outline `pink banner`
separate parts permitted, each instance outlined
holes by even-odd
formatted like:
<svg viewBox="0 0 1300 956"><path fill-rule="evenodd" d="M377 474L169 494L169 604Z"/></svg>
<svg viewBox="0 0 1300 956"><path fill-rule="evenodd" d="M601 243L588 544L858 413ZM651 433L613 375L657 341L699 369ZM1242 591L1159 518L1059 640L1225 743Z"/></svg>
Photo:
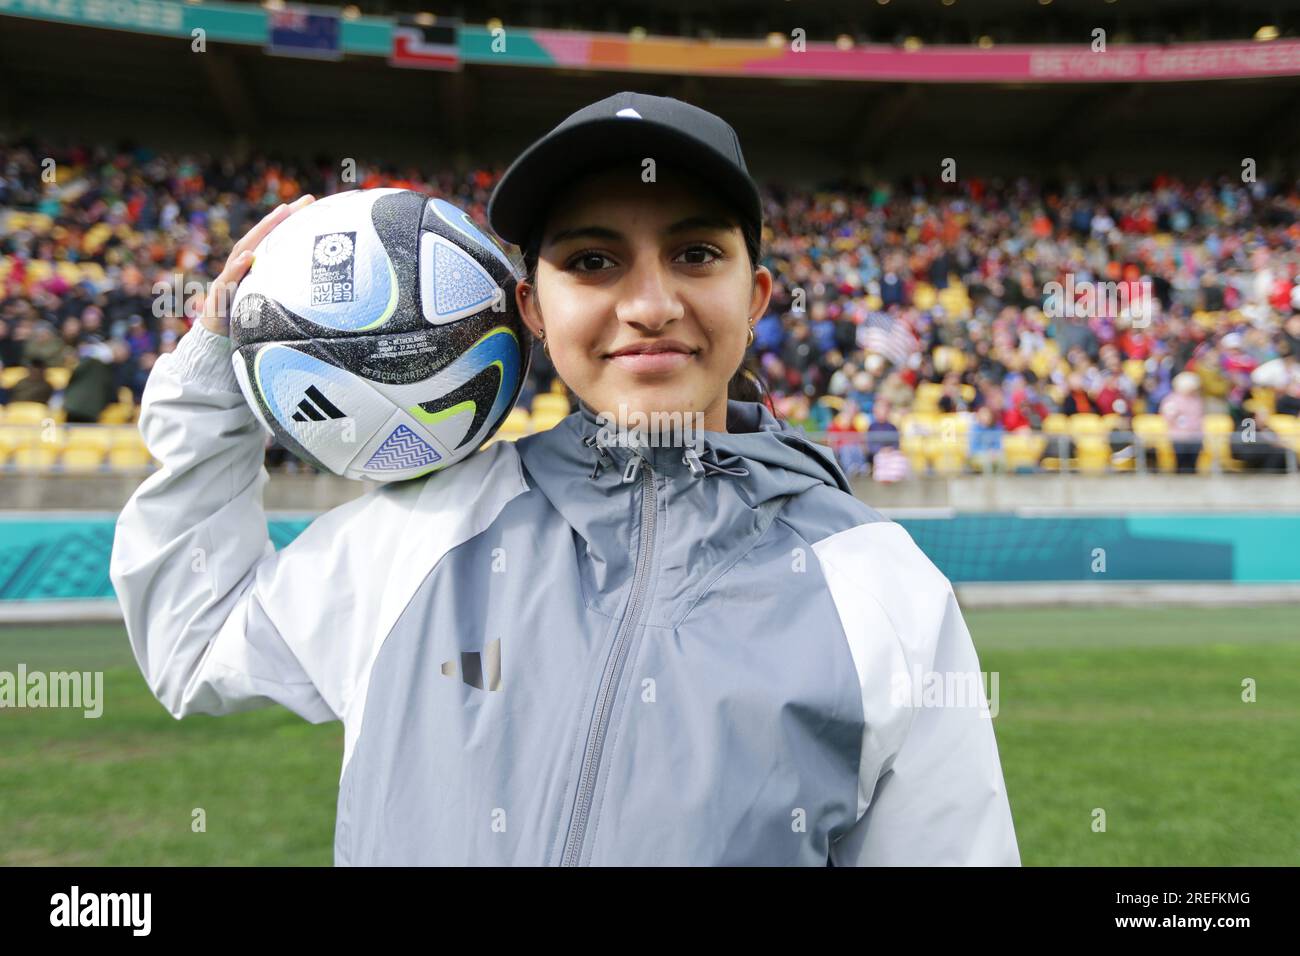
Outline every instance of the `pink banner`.
<svg viewBox="0 0 1300 956"><path fill-rule="evenodd" d="M760 76L904 82L1060 82L1064 83L1203 80L1300 75L1300 41L1287 40L1161 45L1113 45L1106 53L1093 52L1088 45L1011 45L984 49L965 46L935 46L909 51L885 44L864 45L844 51L829 43L808 43L805 50L795 51L789 41L774 46L760 41L706 41L661 37L632 40L624 35L538 30L531 34L556 65L579 68L738 76Z"/></svg>

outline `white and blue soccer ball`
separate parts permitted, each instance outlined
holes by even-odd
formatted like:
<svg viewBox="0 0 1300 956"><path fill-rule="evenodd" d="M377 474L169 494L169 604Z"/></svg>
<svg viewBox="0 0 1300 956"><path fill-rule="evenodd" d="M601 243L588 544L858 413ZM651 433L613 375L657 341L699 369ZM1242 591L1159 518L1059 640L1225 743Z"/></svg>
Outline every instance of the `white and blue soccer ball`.
<svg viewBox="0 0 1300 956"><path fill-rule="evenodd" d="M528 371L532 337L514 307L514 290L522 272L502 247L455 205L408 190L381 188L341 193L315 201L278 225L255 250L255 262L239 285L230 310L234 368L243 394L266 428L294 455L322 469L349 478L388 482L414 478L446 467L472 454L496 432L514 406Z"/></svg>

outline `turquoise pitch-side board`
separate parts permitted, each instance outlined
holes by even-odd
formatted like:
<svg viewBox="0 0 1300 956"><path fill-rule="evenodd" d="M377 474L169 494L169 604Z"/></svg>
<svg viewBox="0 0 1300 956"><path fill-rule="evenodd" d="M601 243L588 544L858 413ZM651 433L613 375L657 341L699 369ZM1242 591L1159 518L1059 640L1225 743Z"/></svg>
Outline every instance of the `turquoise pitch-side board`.
<svg viewBox="0 0 1300 956"><path fill-rule="evenodd" d="M1200 581L1233 583L1300 582L1300 512L1286 513L1218 514L1069 515L1033 516L999 513L971 513L942 518L910 517L898 519L940 569L955 583L1074 581ZM115 521L112 514L70 513L12 513L0 517L0 601L54 600L114 597L108 573ZM272 515L267 524L274 546L283 548L312 521L311 515Z"/></svg>

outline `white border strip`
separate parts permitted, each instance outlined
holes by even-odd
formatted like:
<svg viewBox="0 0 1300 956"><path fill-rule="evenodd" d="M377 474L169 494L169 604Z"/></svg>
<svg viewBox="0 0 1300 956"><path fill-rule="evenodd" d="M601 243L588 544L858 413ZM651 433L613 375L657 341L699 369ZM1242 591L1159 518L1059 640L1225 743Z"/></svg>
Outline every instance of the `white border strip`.
<svg viewBox="0 0 1300 956"><path fill-rule="evenodd" d="M1167 605L1208 607L1271 604L1300 604L1300 583L1148 582L1016 582L1012 583L968 583L953 586L962 608L992 608L1102 606L1138 606Z"/></svg>

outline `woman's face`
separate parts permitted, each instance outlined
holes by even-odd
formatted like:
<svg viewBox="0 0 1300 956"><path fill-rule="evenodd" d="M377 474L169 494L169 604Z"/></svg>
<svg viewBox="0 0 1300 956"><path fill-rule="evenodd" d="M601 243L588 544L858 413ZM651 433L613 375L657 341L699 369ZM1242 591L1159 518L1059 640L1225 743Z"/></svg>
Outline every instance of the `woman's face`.
<svg viewBox="0 0 1300 956"><path fill-rule="evenodd" d="M625 414L661 412L703 413L704 430L726 431L727 385L743 359L750 326L763 314L771 294L771 276L765 268L752 271L740 229L726 211L688 181L661 167L656 182L642 182L640 163L616 167L578 181L552 204L542 239L534 284L520 283L515 300L534 335L544 331L552 362L564 382L597 413L605 412L617 421L621 404ZM671 347L682 351L636 356L615 356L616 352L635 346Z"/></svg>

